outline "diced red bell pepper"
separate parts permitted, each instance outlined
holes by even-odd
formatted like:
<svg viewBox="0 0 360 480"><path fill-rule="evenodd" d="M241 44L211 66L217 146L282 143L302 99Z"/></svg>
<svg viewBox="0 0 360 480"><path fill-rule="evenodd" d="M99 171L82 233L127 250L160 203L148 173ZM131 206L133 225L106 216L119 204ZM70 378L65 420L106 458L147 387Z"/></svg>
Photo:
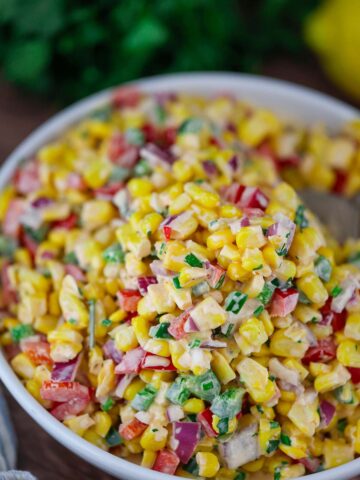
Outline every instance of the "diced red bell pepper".
<svg viewBox="0 0 360 480"><path fill-rule="evenodd" d="M168 331L177 341L185 336L187 332L185 332L184 327L188 318L189 318L189 314L188 312L184 312L179 315L179 316L172 320L170 325L168 329Z"/></svg>
<svg viewBox="0 0 360 480"><path fill-rule="evenodd" d="M57 402L68 402L71 400L82 398L90 398L89 388L83 385L78 382L72 382L68 381L58 382L47 380L43 382L40 392L42 398L46 400L51 400Z"/></svg>
<svg viewBox="0 0 360 480"><path fill-rule="evenodd" d="M154 464L152 470L160 472L171 475L174 475L179 464L180 460L176 454L176 453L170 450L162 450L158 452L158 453Z"/></svg>
<svg viewBox="0 0 360 480"><path fill-rule="evenodd" d="M170 357L164 357L146 352L141 364L141 368L145 370L168 371L176 371L176 369L172 362Z"/></svg>
<svg viewBox="0 0 360 480"><path fill-rule="evenodd" d="M235 204L239 202L241 198L243 192L244 192L245 188L244 186L237 183L233 183L233 184L226 188L224 191L223 195L225 200L227 201Z"/></svg>
<svg viewBox="0 0 360 480"><path fill-rule="evenodd" d="M166 147L167 146L168 147L174 144L176 140L177 134L177 129L174 127L168 127L164 130L163 135L163 141Z"/></svg>
<svg viewBox="0 0 360 480"><path fill-rule="evenodd" d="M334 333L341 330L345 327L346 320L347 318L347 314L346 309L339 313L332 311L331 307L332 303L332 297L329 297L324 306L319 310L322 315L322 319L320 322L321 325L331 325Z"/></svg>
<svg viewBox="0 0 360 480"><path fill-rule="evenodd" d="M16 189L20 194L26 195L40 188L39 167L38 163L34 161L26 163L20 168L15 173L13 182Z"/></svg>
<svg viewBox="0 0 360 480"><path fill-rule="evenodd" d="M160 139L160 135L158 130L156 129L154 125L150 123L147 123L143 125L141 129L144 135L145 141L147 143L158 143Z"/></svg>
<svg viewBox="0 0 360 480"><path fill-rule="evenodd" d="M10 263L6 261L2 264L1 271L0 270L1 286L2 299L5 307L15 302L17 298L17 294L16 292L11 285L8 273L8 269L10 265Z"/></svg>
<svg viewBox="0 0 360 480"><path fill-rule="evenodd" d="M135 107L139 102L141 98L141 92L136 87L132 86L122 86L115 89L112 94L112 104L117 108L131 107Z"/></svg>
<svg viewBox="0 0 360 480"><path fill-rule="evenodd" d="M121 424L119 427L119 433L122 438L129 441L139 436L145 431L148 426L148 425L143 423L136 418L135 418L129 422L125 424Z"/></svg>
<svg viewBox="0 0 360 480"><path fill-rule="evenodd" d="M208 276L207 281L210 287L215 289L220 288L222 284L225 277L225 270L219 266L210 264L206 268L208 272Z"/></svg>
<svg viewBox="0 0 360 480"><path fill-rule="evenodd" d="M3 350L8 361L12 360L17 354L21 353L21 351L18 343L14 344L15 343L12 344L6 345L2 347Z"/></svg>
<svg viewBox="0 0 360 480"><path fill-rule="evenodd" d="M142 361L146 353L141 347L137 348L129 351L125 354L120 363L116 366L115 371L116 374L123 374L140 373Z"/></svg>
<svg viewBox="0 0 360 480"><path fill-rule="evenodd" d="M59 420L63 421L69 417L78 415L83 412L88 405L90 401L90 394L86 397L80 397L72 399L67 402L61 403L56 406L50 410L50 413Z"/></svg>
<svg viewBox="0 0 360 480"><path fill-rule="evenodd" d="M108 149L108 156L111 161L117 165L126 168L133 168L135 165L138 158L138 149L136 146L128 144L124 136L120 133L116 131L110 139Z"/></svg>
<svg viewBox="0 0 360 480"><path fill-rule="evenodd" d="M197 420L201 425L203 429L207 436L212 437L216 437L218 434L214 429L212 425L213 418L213 414L210 409L209 407L201 412L197 415Z"/></svg>
<svg viewBox="0 0 360 480"><path fill-rule="evenodd" d="M77 214L73 213L66 218L66 219L53 222L52 227L55 228L62 228L68 230L75 228L77 224L78 220Z"/></svg>
<svg viewBox="0 0 360 480"><path fill-rule="evenodd" d="M296 307L298 300L299 296L299 292L294 288L290 288L285 290L276 289L276 290L272 299L271 308L271 315L274 316L284 317L292 312Z"/></svg>
<svg viewBox="0 0 360 480"><path fill-rule="evenodd" d="M343 193L347 182L348 177L348 173L339 170L335 170L336 178L335 176L335 181L332 187L332 190L334 193L341 194Z"/></svg>
<svg viewBox="0 0 360 480"><path fill-rule="evenodd" d="M166 241L169 241L171 239L172 229L172 228L168 226L164 226L163 229L163 231Z"/></svg>
<svg viewBox="0 0 360 480"><path fill-rule="evenodd" d="M125 183L121 182L117 182L95 189L94 192L96 198L107 199L112 199L112 198L119 190L123 189Z"/></svg>
<svg viewBox="0 0 360 480"><path fill-rule="evenodd" d="M86 277L84 273L81 269L81 268L75 265L71 264L67 264L64 266L66 274L68 274L74 277L77 281L84 282L86 279Z"/></svg>
<svg viewBox="0 0 360 480"><path fill-rule="evenodd" d="M135 290L131 290L126 289L119 291L117 294L118 301L121 308L127 312L136 312L138 303L142 297L139 291Z"/></svg>
<svg viewBox="0 0 360 480"><path fill-rule="evenodd" d="M303 364L308 364L311 362L318 362L325 363L330 361L336 358L336 346L332 338L326 338L318 340L317 346L309 347L304 356L302 360Z"/></svg>
<svg viewBox="0 0 360 480"><path fill-rule="evenodd" d="M349 372L351 376L351 379L353 384L357 384L360 383L360 368L352 367L347 367L347 369Z"/></svg>
<svg viewBox="0 0 360 480"><path fill-rule="evenodd" d="M52 365L52 360L50 356L50 345L47 341L43 340L39 340L35 341L30 338L22 340L20 345L23 352L27 354L32 361L37 365L41 365L43 364L48 365Z"/></svg>
<svg viewBox="0 0 360 480"><path fill-rule="evenodd" d="M21 222L20 224L21 216L25 210L26 206L24 200L17 198L10 200L10 202L2 225L4 234L11 237L16 238L19 236L21 228Z"/></svg>

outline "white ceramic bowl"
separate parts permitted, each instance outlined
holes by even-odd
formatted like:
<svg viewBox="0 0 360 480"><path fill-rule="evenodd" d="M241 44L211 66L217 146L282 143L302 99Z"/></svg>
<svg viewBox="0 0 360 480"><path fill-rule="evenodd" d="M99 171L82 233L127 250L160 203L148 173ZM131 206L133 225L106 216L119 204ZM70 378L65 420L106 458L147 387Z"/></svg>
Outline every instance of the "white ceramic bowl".
<svg viewBox="0 0 360 480"><path fill-rule="evenodd" d="M343 123L360 115L357 110L325 95L286 82L248 75L228 73L191 73L160 76L133 82L146 92L176 91L193 92L203 94L212 94L220 92L230 92L253 103L272 109L280 115L297 120L301 123L323 122L332 129L340 128ZM2 353L0 351L0 377L12 395L34 420L52 436L66 447L90 463L118 478L129 480L153 480L158 477L164 480L173 480L178 477L163 474L143 468L101 450L75 434L59 422L40 405L27 391L10 367ZM108 90L81 101L59 113L33 132L7 159L0 172L0 188L7 184L12 174L21 160L36 152L39 148L94 110L106 104L112 91ZM360 458L339 467L301 478L309 480L344 480L349 479L360 473Z"/></svg>

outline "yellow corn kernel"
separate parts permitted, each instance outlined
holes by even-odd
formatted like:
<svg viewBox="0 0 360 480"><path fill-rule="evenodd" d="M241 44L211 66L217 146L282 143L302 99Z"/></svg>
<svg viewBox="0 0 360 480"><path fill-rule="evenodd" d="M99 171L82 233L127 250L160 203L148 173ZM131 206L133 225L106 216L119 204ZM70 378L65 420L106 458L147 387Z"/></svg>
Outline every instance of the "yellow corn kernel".
<svg viewBox="0 0 360 480"><path fill-rule="evenodd" d="M109 320L110 319L112 323L118 323L125 319L127 315L127 314L124 310L120 309L118 309L109 316Z"/></svg>
<svg viewBox="0 0 360 480"><path fill-rule="evenodd" d="M204 268L194 267L184 267L181 271L179 277L179 281L181 288L186 288L194 286L201 282L207 278L207 272Z"/></svg>
<svg viewBox="0 0 360 480"><path fill-rule="evenodd" d="M143 234L144 235L148 236L155 233L159 227L160 223L163 221L163 217L158 213L157 212L153 212L148 214L139 222L138 227L139 229Z"/></svg>
<svg viewBox="0 0 360 480"><path fill-rule="evenodd" d="M108 450L108 446L106 441L99 435L95 432L95 431L92 426L91 428L87 429L83 435L83 438L89 442L100 448L104 450Z"/></svg>
<svg viewBox="0 0 360 480"><path fill-rule="evenodd" d="M183 407L182 407L185 413L193 414L197 414L201 412L205 409L205 404L203 400L196 398L190 398L184 403Z"/></svg>
<svg viewBox="0 0 360 480"><path fill-rule="evenodd" d="M208 478L214 477L217 473L220 467L219 461L217 456L213 453L209 452L198 452L196 455L196 461L199 467L199 476L203 477Z"/></svg>
<svg viewBox="0 0 360 480"><path fill-rule="evenodd" d="M260 418L259 425L258 437L260 450L263 456L266 454L269 446L269 442L279 440L280 435L281 431L280 424L276 422L277 423L272 422L265 418Z"/></svg>
<svg viewBox="0 0 360 480"><path fill-rule="evenodd" d="M109 223L115 215L115 209L112 204L108 201L104 200L88 200L83 206L81 216L81 222L85 229L90 230L96 229L100 227Z"/></svg>
<svg viewBox="0 0 360 480"><path fill-rule="evenodd" d="M181 159L174 162L173 167L173 174L175 178L175 179L181 182L185 182L190 181L194 174L194 171L191 165L184 160L181 160Z"/></svg>
<svg viewBox="0 0 360 480"><path fill-rule="evenodd" d="M96 390L96 394L97 398L106 397L115 387L116 380L115 373L115 367L113 361L110 359L104 361L102 366L97 377L97 381L98 385Z"/></svg>
<svg viewBox="0 0 360 480"><path fill-rule="evenodd" d="M315 380L314 383L315 390L320 393L324 393L335 389L345 384L351 377L351 376L347 369L342 365L337 365L331 372L318 375Z"/></svg>
<svg viewBox="0 0 360 480"><path fill-rule="evenodd" d="M275 393L275 384L269 378L267 369L258 362L250 358L244 358L236 367L250 395L256 403L261 403L270 400Z"/></svg>
<svg viewBox="0 0 360 480"><path fill-rule="evenodd" d="M316 252L323 244L323 240L315 229L311 227L307 227L301 231L296 232L289 252L292 257L298 260L299 263L306 265L312 261L316 257Z"/></svg>
<svg viewBox="0 0 360 480"><path fill-rule="evenodd" d="M267 244L262 250L263 256L266 263L274 269L279 268L283 260L282 257L277 254L276 249L273 245Z"/></svg>
<svg viewBox="0 0 360 480"><path fill-rule="evenodd" d="M288 358L283 361L284 366L288 368L292 369L298 372L302 381L304 381L306 377L307 377L309 373L308 371L303 365L300 361L294 358Z"/></svg>
<svg viewBox="0 0 360 480"><path fill-rule="evenodd" d="M360 340L360 312L353 312L348 315L345 326L344 331L345 336L354 340Z"/></svg>
<svg viewBox="0 0 360 480"><path fill-rule="evenodd" d="M241 262L235 261L237 262L231 262L227 269L227 274L230 279L234 281L244 281L250 277L251 273L243 267Z"/></svg>
<svg viewBox="0 0 360 480"><path fill-rule="evenodd" d="M141 466L147 468L152 468L155 462L157 455L158 454L154 451L148 450L144 450L143 453L142 457Z"/></svg>
<svg viewBox="0 0 360 480"><path fill-rule="evenodd" d="M251 272L255 270L260 270L263 268L264 264L264 259L261 250L257 248L246 248L244 251L242 259L242 267L247 271Z"/></svg>
<svg viewBox="0 0 360 480"><path fill-rule="evenodd" d="M288 357L290 351L292 356L298 358L302 358L309 346L307 342L302 340L299 343L299 339L296 338L296 340L291 338L287 335L287 329L280 329L275 331L271 338L270 343L270 349L271 353L277 356Z"/></svg>
<svg viewBox="0 0 360 480"><path fill-rule="evenodd" d="M109 414L105 412L97 411L94 415L95 427L94 425L95 432L103 438L105 438L110 429L112 425L112 421L110 416Z"/></svg>
<svg viewBox="0 0 360 480"><path fill-rule="evenodd" d="M254 275L243 285L242 289L243 293L247 294L249 298L255 298L260 294L263 289L265 282L265 281L262 275Z"/></svg>
<svg viewBox="0 0 360 480"><path fill-rule="evenodd" d="M48 300L48 304L49 314L56 317L56 316L60 316L61 312L59 301L59 297L57 292L53 292L49 294Z"/></svg>
<svg viewBox="0 0 360 480"><path fill-rule="evenodd" d="M213 297L207 297L195 306L191 314L193 319L200 331L205 330L213 329L218 327L225 323L227 315L225 311L217 302Z"/></svg>
<svg viewBox="0 0 360 480"><path fill-rule="evenodd" d="M220 353L214 350L212 353L212 357L211 366L215 374L221 383L225 385L230 382L236 378L236 374L224 356Z"/></svg>
<svg viewBox="0 0 360 480"><path fill-rule="evenodd" d="M269 314L267 310L265 310L260 314L259 318L262 322L264 326L265 331L268 337L269 337L273 334L274 330L274 326L271 320L270 314Z"/></svg>
<svg viewBox="0 0 360 480"><path fill-rule="evenodd" d="M241 254L236 246L232 244L228 244L223 246L219 253L217 257L218 262L221 267L226 268L232 263L230 262L240 262L241 260Z"/></svg>
<svg viewBox="0 0 360 480"><path fill-rule="evenodd" d="M176 198L174 200L170 205L169 208L169 213L170 215L174 215L179 214L187 210L189 206L190 206L192 201L190 196L186 193L182 193Z"/></svg>
<svg viewBox="0 0 360 480"><path fill-rule="evenodd" d="M263 457L248 463L242 466L243 469L248 472L253 473L260 471L263 468L265 460L265 457Z"/></svg>
<svg viewBox="0 0 360 480"><path fill-rule="evenodd" d="M321 313L315 309L307 305L302 304L298 304L294 312L295 317L301 321L301 322L306 323L312 322L313 323L317 323L321 321L322 317Z"/></svg>
<svg viewBox="0 0 360 480"><path fill-rule="evenodd" d="M145 295L139 302L137 306L137 310L140 316L144 317L148 320L150 320L154 319L157 315L157 313L148 295Z"/></svg>
<svg viewBox="0 0 360 480"><path fill-rule="evenodd" d="M28 356L24 353L19 353L10 362L12 367L16 374L23 378L24 379L31 379L34 375L35 369L35 365Z"/></svg>
<svg viewBox="0 0 360 480"><path fill-rule="evenodd" d="M132 325L121 325L118 329L115 335L115 343L117 348L122 351L126 352L135 348L139 345L134 329Z"/></svg>
<svg viewBox="0 0 360 480"><path fill-rule="evenodd" d="M235 476L236 476L236 472L235 470L222 467L223 468L220 468L216 477L216 480L234 480Z"/></svg>
<svg viewBox="0 0 360 480"><path fill-rule="evenodd" d="M289 260L284 259L280 266L276 269L274 273L280 280L285 282L289 280L294 278L296 275L296 264L293 262Z"/></svg>
<svg viewBox="0 0 360 480"><path fill-rule="evenodd" d="M266 342L268 338L263 322L255 317L251 317L243 322L239 328L240 339L236 338L236 340L240 347L244 355L250 354L254 351L259 351L262 344ZM241 340L239 344L239 340Z"/></svg>
<svg viewBox="0 0 360 480"><path fill-rule="evenodd" d="M77 416L71 417L65 420L64 421L63 423L75 433L80 436L83 436L88 429L93 426L95 422L94 421L89 415L90 414L85 414Z"/></svg>
<svg viewBox="0 0 360 480"><path fill-rule="evenodd" d="M123 396L126 401L131 402L137 393L145 387L145 383L140 379L136 379L131 382L131 383L126 389Z"/></svg>
<svg viewBox="0 0 360 480"><path fill-rule="evenodd" d="M34 324L34 328L38 331L42 333L47 334L51 331L55 329L58 323L58 318L54 316L50 315L45 315L36 318Z"/></svg>
<svg viewBox="0 0 360 480"><path fill-rule="evenodd" d="M32 264L32 260L29 251L24 248L15 249L14 258L16 262L29 268L31 268Z"/></svg>
<svg viewBox="0 0 360 480"><path fill-rule="evenodd" d="M247 227L242 227L236 235L236 243L239 249L243 250L247 248L260 248L266 244L266 240L263 233L261 226L245 226Z"/></svg>
<svg viewBox="0 0 360 480"><path fill-rule="evenodd" d="M328 293L325 287L320 279L314 273L309 273L297 280L297 285L300 290L305 294L310 301L316 304L321 304L321 305L325 303L328 297Z"/></svg>
<svg viewBox="0 0 360 480"><path fill-rule="evenodd" d="M278 413L284 416L286 416L290 410L292 406L292 403L287 401L280 400L276 406L277 407L275 407Z"/></svg>
<svg viewBox="0 0 360 480"><path fill-rule="evenodd" d="M318 426L320 422L320 417L318 411L318 398L313 391L305 391L305 393L299 396L292 405L287 415L288 417L303 434L310 437L314 435L315 430Z"/></svg>
<svg viewBox="0 0 360 480"><path fill-rule="evenodd" d="M199 185L195 183L185 183L184 188L185 192L197 203L206 208L214 208L219 205L220 201L220 197L217 193L209 191Z"/></svg>
<svg viewBox="0 0 360 480"><path fill-rule="evenodd" d="M27 268L19 268L18 273L19 284L30 284L36 292L48 292L50 288L50 283L48 279L38 272L34 270L31 270Z"/></svg>
<svg viewBox="0 0 360 480"><path fill-rule="evenodd" d="M166 289L163 285L159 284L153 284L148 287L147 294L146 296L149 297L151 303L154 307L156 312L159 314L166 313L172 313L175 309L175 303L172 298L168 294Z"/></svg>
<svg viewBox="0 0 360 480"><path fill-rule="evenodd" d="M0 194L0 220L4 219L9 206L11 200L14 196L15 192L13 186L9 185L2 189L2 190Z"/></svg>
<svg viewBox="0 0 360 480"><path fill-rule="evenodd" d="M324 454L324 468L326 469L333 468L346 463L354 459L354 452L353 448L350 444L346 444L343 440L334 440L327 438L324 441L323 456Z"/></svg>
<svg viewBox="0 0 360 480"><path fill-rule="evenodd" d="M232 244L235 239L235 238L230 229L226 228L227 229L218 230L208 236L207 241L207 247L211 250L216 250L221 248L225 246L225 245Z"/></svg>
<svg viewBox="0 0 360 480"><path fill-rule="evenodd" d="M360 368L360 350L359 343L353 340L348 340L340 341L337 350L337 358L339 362L343 365L347 367L351 367Z"/></svg>
<svg viewBox="0 0 360 480"><path fill-rule="evenodd" d="M151 353L164 357L169 357L170 353L169 346L168 342L166 340L158 339L149 339L144 346L144 350Z"/></svg>
<svg viewBox="0 0 360 480"><path fill-rule="evenodd" d="M141 447L145 450L156 451L162 450L165 446L167 441L168 434L168 430L164 427L160 427L154 428L156 427L149 426L144 432L141 437L140 442Z"/></svg>
<svg viewBox="0 0 360 480"><path fill-rule="evenodd" d="M220 218L235 218L240 217L242 212L234 205L229 205L222 205L219 210L219 214Z"/></svg>
<svg viewBox="0 0 360 480"><path fill-rule="evenodd" d="M127 187L131 196L135 198L138 197L142 197L150 194L153 190L153 185L151 181L145 178L133 178L128 182Z"/></svg>

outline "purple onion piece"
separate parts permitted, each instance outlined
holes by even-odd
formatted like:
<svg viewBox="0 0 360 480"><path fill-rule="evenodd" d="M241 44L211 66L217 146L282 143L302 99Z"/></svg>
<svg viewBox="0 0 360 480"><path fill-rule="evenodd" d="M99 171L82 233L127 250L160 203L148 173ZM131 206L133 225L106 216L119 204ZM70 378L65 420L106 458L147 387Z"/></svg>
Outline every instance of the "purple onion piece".
<svg viewBox="0 0 360 480"><path fill-rule="evenodd" d="M35 208L43 208L47 206L52 203L53 203L53 200L47 197L40 197L31 202L31 206Z"/></svg>
<svg viewBox="0 0 360 480"><path fill-rule="evenodd" d="M214 176L218 174L218 170L214 162L210 160L205 160L202 164L203 167L206 173L210 176Z"/></svg>
<svg viewBox="0 0 360 480"><path fill-rule="evenodd" d="M51 380L56 382L65 381L74 381L79 367L81 362L81 355L78 356L71 360L67 362L58 362L54 364L51 374Z"/></svg>
<svg viewBox="0 0 360 480"><path fill-rule="evenodd" d="M152 143L147 143L140 151L140 153L143 158L147 160L151 163L164 162L167 164L173 164L175 160L174 156L168 151L162 149L156 145Z"/></svg>
<svg viewBox="0 0 360 480"><path fill-rule="evenodd" d="M332 420L334 416L336 411L336 407L332 404L326 400L322 400L320 404L319 410L320 410L321 423L323 427L327 427L330 423Z"/></svg>
<svg viewBox="0 0 360 480"><path fill-rule="evenodd" d="M122 360L123 354L116 347L114 340L110 339L103 345L103 350L105 358L110 359L112 359L117 365Z"/></svg>
<svg viewBox="0 0 360 480"><path fill-rule="evenodd" d="M178 214L176 215L172 215L166 218L161 222L160 227L161 228L165 227L163 226L168 226L180 215Z"/></svg>
<svg viewBox="0 0 360 480"><path fill-rule="evenodd" d="M196 422L173 422L173 440L176 454L177 454L181 462L185 464L189 461L200 439L200 434L201 428L200 423Z"/></svg>
<svg viewBox="0 0 360 480"><path fill-rule="evenodd" d="M204 341L200 346L202 348L225 348L227 347L227 343L222 341L214 340L211 339L211 340Z"/></svg>
<svg viewBox="0 0 360 480"><path fill-rule="evenodd" d="M124 374L120 379L115 389L114 395L119 398L123 398L124 393L126 389L130 384L135 377L137 375L133 374Z"/></svg>
<svg viewBox="0 0 360 480"><path fill-rule="evenodd" d="M191 315L190 314L184 325L184 331L187 333L195 332L199 331L199 329Z"/></svg>
<svg viewBox="0 0 360 480"><path fill-rule="evenodd" d="M238 157L235 155L233 155L229 161L228 163L232 170L235 172L239 165Z"/></svg>
<svg viewBox="0 0 360 480"><path fill-rule="evenodd" d="M140 293L144 296L147 292L149 285L155 284L158 283L156 277L154 276L141 276L143 277L138 277L138 286Z"/></svg>

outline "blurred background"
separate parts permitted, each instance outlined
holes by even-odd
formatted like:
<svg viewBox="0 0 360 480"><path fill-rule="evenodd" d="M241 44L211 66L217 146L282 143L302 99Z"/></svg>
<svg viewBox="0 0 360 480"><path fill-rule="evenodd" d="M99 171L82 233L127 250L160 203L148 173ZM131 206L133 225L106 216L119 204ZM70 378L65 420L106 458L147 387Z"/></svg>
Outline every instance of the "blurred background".
<svg viewBox="0 0 360 480"><path fill-rule="evenodd" d="M136 78L163 73L185 71L216 71L223 70L261 74L279 78L312 87L360 107L360 0L0 0L0 163L18 143L37 126L62 107L95 91ZM43 431L8 397L19 440L19 467L33 472L40 479L73 480L75 470L79 479L110 480L110 476L97 471L61 447ZM34 456L33 444L38 452Z"/></svg>

